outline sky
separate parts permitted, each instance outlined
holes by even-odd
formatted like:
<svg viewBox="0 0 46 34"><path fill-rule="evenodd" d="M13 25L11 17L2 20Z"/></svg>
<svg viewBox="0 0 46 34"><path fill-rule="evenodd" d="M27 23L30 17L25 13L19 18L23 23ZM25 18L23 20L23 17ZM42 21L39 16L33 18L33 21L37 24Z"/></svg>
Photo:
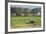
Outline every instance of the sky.
<svg viewBox="0 0 46 34"><path fill-rule="evenodd" d="M12 8L16 7L27 8L33 9L36 8L40 8L40 6L31 6L27 5L29 6L25 5L13 5L10 7L14 7Z"/></svg>

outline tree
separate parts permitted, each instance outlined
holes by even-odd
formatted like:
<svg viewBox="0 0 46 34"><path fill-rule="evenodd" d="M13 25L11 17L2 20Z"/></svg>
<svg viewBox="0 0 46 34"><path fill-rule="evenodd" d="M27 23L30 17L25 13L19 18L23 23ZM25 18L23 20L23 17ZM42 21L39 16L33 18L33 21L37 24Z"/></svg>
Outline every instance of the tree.
<svg viewBox="0 0 46 34"><path fill-rule="evenodd" d="M17 7L15 8L16 16L21 16L23 12L23 9L19 7Z"/></svg>
<svg viewBox="0 0 46 34"><path fill-rule="evenodd" d="M28 13L29 15L29 10L30 9L26 8L24 10L24 14L26 17Z"/></svg>
<svg viewBox="0 0 46 34"><path fill-rule="evenodd" d="M11 6L11 14L15 13L15 8L12 8Z"/></svg>
<svg viewBox="0 0 46 34"><path fill-rule="evenodd" d="M31 10L31 12L34 16L36 13L36 16L39 11L41 14L41 8L35 8Z"/></svg>

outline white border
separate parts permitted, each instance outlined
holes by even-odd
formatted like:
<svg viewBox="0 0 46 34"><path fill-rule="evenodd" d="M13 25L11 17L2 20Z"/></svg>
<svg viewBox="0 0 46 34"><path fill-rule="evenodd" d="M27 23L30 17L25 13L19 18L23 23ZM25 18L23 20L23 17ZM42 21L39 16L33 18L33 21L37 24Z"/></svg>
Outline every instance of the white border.
<svg viewBox="0 0 46 34"><path fill-rule="evenodd" d="M14 3L8 2L8 32L20 31L28 31L39 30L43 30L43 5L41 4L34 4L22 3ZM31 5L36 6L41 6L41 12L42 10L41 15L41 27L37 28L25 28L15 29L11 29L10 26L10 5L29 5L33 6Z"/></svg>

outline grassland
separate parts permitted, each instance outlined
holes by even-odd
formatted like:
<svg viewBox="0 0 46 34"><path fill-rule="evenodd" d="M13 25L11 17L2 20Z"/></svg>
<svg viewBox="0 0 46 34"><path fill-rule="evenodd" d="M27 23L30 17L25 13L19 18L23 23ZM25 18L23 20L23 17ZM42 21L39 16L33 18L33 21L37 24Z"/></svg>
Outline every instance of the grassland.
<svg viewBox="0 0 46 34"><path fill-rule="evenodd" d="M19 17L21 16L18 17L14 16L16 17L11 17L11 28L31 28L40 27L41 25L41 17L35 17L37 16L29 17ZM30 21L34 21L34 23L30 23ZM28 24L27 25L27 23L28 23Z"/></svg>

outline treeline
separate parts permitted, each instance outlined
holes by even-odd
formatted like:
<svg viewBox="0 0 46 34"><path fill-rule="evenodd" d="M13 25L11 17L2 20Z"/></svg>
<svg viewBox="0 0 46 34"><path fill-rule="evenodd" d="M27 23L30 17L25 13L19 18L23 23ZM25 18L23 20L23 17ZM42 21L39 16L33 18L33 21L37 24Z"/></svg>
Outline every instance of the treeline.
<svg viewBox="0 0 46 34"><path fill-rule="evenodd" d="M41 8L36 8L32 9L26 8L16 7L12 8L14 7L11 7L11 15L14 16L28 16L35 15L39 15L40 17L41 12Z"/></svg>

